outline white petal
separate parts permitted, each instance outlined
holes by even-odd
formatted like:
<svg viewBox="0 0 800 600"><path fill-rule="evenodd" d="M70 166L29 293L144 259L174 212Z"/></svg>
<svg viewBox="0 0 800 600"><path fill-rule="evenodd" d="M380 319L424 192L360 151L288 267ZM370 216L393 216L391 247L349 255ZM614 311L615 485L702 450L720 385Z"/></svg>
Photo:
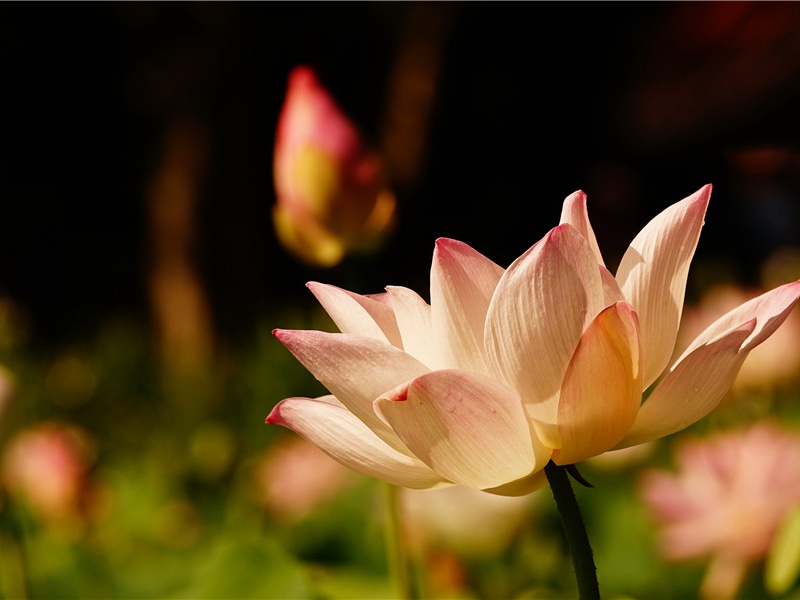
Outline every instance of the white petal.
<svg viewBox="0 0 800 600"><path fill-rule="evenodd" d="M290 398L282 401L275 407L267 419L267 423L285 425L344 465L358 472L396 485L417 489L426 489L440 486L448 483L415 457L400 453L386 444L332 396L314 399L304 398Z"/></svg>
<svg viewBox="0 0 800 600"><path fill-rule="evenodd" d="M432 369L438 367L437 348L431 327L431 310L429 305L414 291L404 287L396 286L388 286L387 291L392 304L400 333L404 350Z"/></svg>
<svg viewBox="0 0 800 600"><path fill-rule="evenodd" d="M581 191L576 191L565 199L563 204L561 216L560 224L569 223L574 227L586 238L590 245L599 265L605 266L594 232L589 220L585 193Z"/></svg>
<svg viewBox="0 0 800 600"><path fill-rule="evenodd" d="M746 302L721 317L700 334L689 346L683 354L680 360L695 349L718 336L722 333L755 318L757 324L753 332L743 346L743 350L751 350L770 336L783 322L794 307L800 294L800 280L783 285Z"/></svg>
<svg viewBox="0 0 800 600"><path fill-rule="evenodd" d="M403 383L429 371L427 367L408 354L392 346L374 339L362 336L311 331L276 330L274 334L311 373L357 417L371 429L385 442L400 452L409 452L393 431L375 414L372 404L374 399Z"/></svg>
<svg viewBox="0 0 800 600"><path fill-rule="evenodd" d="M539 242L513 263L501 278L489 308L486 326L486 347L488 356L500 380L517 392L524 402L530 418L539 426L556 425L557 405L564 374L584 329L604 307L604 292L598 264L587 240L572 225L564 224L552 230Z"/></svg>
<svg viewBox="0 0 800 600"><path fill-rule="evenodd" d="M639 317L645 363L644 368L644 387L650 386L666 367L673 353L682 311L689 266L697 245L712 187L707 185L694 194L669 207L647 224L631 243L623 257L617 271L616 278L625 297L634 307Z"/></svg>
<svg viewBox="0 0 800 600"><path fill-rule="evenodd" d="M436 243L431 273L431 304L433 333L438 345L441 358L435 368L459 368L486 374L485 354L483 336L487 310L498 282L503 273L503 269L464 243L441 237Z"/></svg>
<svg viewBox="0 0 800 600"><path fill-rule="evenodd" d="M416 456L448 480L475 489L492 488L521 479L543 468L551 453L533 436L520 400L512 391L491 379L468 371L444 370L422 376L375 402L375 408L387 421Z"/></svg>
<svg viewBox="0 0 800 600"><path fill-rule="evenodd" d="M641 407L631 430L614 449L619 449L654 440L681 430L696 422L714 409L729 390L748 352L739 350L743 343L756 327L756 320L752 320L695 349L674 366L666 377L657 386Z"/></svg>
<svg viewBox="0 0 800 600"><path fill-rule="evenodd" d="M330 285L310 281L307 285L342 333L361 335L387 342L402 349L402 345L399 331L391 305L375 296L364 296Z"/></svg>

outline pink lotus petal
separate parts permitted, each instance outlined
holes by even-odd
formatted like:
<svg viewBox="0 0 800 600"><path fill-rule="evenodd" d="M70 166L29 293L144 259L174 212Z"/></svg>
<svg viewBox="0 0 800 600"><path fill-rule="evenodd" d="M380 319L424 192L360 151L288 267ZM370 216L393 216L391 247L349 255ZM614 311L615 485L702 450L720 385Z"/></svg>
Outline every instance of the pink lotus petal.
<svg viewBox="0 0 800 600"><path fill-rule="evenodd" d="M394 314L390 305L379 301L373 297L364 296L330 285L310 281L307 285L342 333L361 335L387 342L398 348L403 348L400 335Z"/></svg>
<svg viewBox="0 0 800 600"><path fill-rule="evenodd" d="M534 421L549 424L555 424L559 396L565 372L584 329L604 307L604 290L596 259L587 240L572 225L566 224L554 229L512 264L502 277L489 307L486 325L486 347L488 358L501 380L518 393L525 403L528 414Z"/></svg>
<svg viewBox="0 0 800 600"><path fill-rule="evenodd" d="M673 353L682 311L689 266L697 245L712 187L707 185L694 194L669 207L648 223L634 239L622 259L616 274L616 278L625 297L634 307L639 317L644 355L644 386L648 387L666 367Z"/></svg>
<svg viewBox="0 0 800 600"><path fill-rule="evenodd" d="M795 281L781 286L748 301L719 318L695 339L684 352L678 362L695 349L728 330L754 318L756 319L756 326L751 335L744 343L742 350L752 350L771 335L784 321L794 307L797 300L800 295L800 281Z"/></svg>
<svg viewBox="0 0 800 600"><path fill-rule="evenodd" d="M554 429L558 439L556 444L549 443L548 436L541 436L549 446L554 447L553 460L556 464L570 464L601 454L610 449L624 437L635 420L641 400L642 369L638 322L631 306L626 303L617 303L601 312L582 336L565 376L558 408L558 424Z"/></svg>
<svg viewBox="0 0 800 600"><path fill-rule="evenodd" d="M371 338L347 334L337 334L315 331L276 330L274 334L314 376L356 416L378 435L382 440L401 453L408 451L393 431L380 420L374 412L372 405L374 399L397 386L429 371L427 367L405 352Z"/></svg>
<svg viewBox="0 0 800 600"><path fill-rule="evenodd" d="M464 243L441 237L436 243L431 272L431 305L433 334L439 348L441 362L436 368L460 368L482 373L487 371L485 360L483 339L487 310L498 283L503 273L503 269Z"/></svg>
<svg viewBox="0 0 800 600"><path fill-rule="evenodd" d="M752 320L724 334L717 339L697 348L676 364L654 390L642 406L630 432L615 448L619 449L657 439L683 429L705 416L716 407L731 387L748 352L738 350L746 338L750 336L756 326L756 319Z"/></svg>
<svg viewBox="0 0 800 600"><path fill-rule="evenodd" d="M588 217L586 194L579 190L567 197L564 201L561 215L560 224L568 223L574 227L587 239L599 265L605 266L595 235Z"/></svg>
<svg viewBox="0 0 800 600"><path fill-rule="evenodd" d="M416 489L426 489L440 486L448 483L417 458L397 451L385 443L366 425L331 396L314 399L306 398L290 398L282 401L271 411L266 423L282 425L292 430L344 465L367 476L378 478L393 484Z"/></svg>
<svg viewBox="0 0 800 600"><path fill-rule="evenodd" d="M415 291L399 286L388 286L387 290L394 312L402 341L402 346L407 352L432 369L440 367L436 342L432 332L431 321L431 308Z"/></svg>
<svg viewBox="0 0 800 600"><path fill-rule="evenodd" d="M375 402L375 408L392 427L415 455L448 480L475 489L493 488L525 477L543 467L550 454L532 434L519 399L512 391L493 380L467 371L443 370L419 377Z"/></svg>

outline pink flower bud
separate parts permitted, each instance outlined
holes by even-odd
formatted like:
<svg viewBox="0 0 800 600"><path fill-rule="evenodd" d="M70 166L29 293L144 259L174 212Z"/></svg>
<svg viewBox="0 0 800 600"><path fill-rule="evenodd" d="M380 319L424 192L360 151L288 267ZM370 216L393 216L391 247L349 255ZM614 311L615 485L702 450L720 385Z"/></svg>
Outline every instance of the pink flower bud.
<svg viewBox="0 0 800 600"><path fill-rule="evenodd" d="M395 197L385 186L381 161L377 154L365 147L357 131L308 67L297 67L290 74L285 102L278 122L274 158L274 177L277 200L273 215L276 232L281 243L300 259L315 266L331 267L340 262L349 251L364 252L373 249L393 224L396 205Z"/></svg>

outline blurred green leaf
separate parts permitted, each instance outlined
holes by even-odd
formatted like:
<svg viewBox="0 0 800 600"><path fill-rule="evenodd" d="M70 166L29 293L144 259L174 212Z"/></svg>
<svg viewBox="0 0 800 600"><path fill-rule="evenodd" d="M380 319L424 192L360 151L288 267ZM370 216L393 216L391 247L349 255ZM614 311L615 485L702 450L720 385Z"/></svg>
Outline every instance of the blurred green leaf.
<svg viewBox="0 0 800 600"><path fill-rule="evenodd" d="M776 596L785 594L796 580L800 571L800 506L787 513L779 527L774 541L768 554L765 565L765 586L769 593Z"/></svg>

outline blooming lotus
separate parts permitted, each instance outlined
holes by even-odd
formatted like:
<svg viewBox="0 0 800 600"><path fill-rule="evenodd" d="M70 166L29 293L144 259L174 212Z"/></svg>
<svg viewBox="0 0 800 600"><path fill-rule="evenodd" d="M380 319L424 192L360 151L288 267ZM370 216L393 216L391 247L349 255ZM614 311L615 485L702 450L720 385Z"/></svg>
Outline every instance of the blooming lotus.
<svg viewBox="0 0 800 600"><path fill-rule="evenodd" d="M429 304L409 288L390 286L381 295L361 295L326 284L310 283L309 287L342 332L275 330L277 337L332 394L318 398L289 398L277 404L266 421L287 426L350 468L394 484L419 489L455 484L499 494L520 495L542 485L547 461L566 466L605 452L650 441L685 428L710 412L726 394L748 353L780 327L800 295L800 280L778 287L730 311L702 332L676 361L670 364L680 320L689 265L697 244L711 192L710 184L660 213L633 239L614 275L606 268L588 217L585 194L577 191L565 199L560 223L505 270L464 243L450 239L437 239L433 258ZM657 382L644 403L642 394Z"/></svg>
<svg viewBox="0 0 800 600"><path fill-rule="evenodd" d="M322 87L313 71L306 67L297 67L290 74L286 97L277 128L274 155L274 178L277 200L273 215L276 232L282 244L301 259L316 266L328 267L337 264L348 251L364 251L372 248L392 225L396 203L394 195L384 186L381 161L377 155L365 147L355 127L339 108L328 92Z"/></svg>

